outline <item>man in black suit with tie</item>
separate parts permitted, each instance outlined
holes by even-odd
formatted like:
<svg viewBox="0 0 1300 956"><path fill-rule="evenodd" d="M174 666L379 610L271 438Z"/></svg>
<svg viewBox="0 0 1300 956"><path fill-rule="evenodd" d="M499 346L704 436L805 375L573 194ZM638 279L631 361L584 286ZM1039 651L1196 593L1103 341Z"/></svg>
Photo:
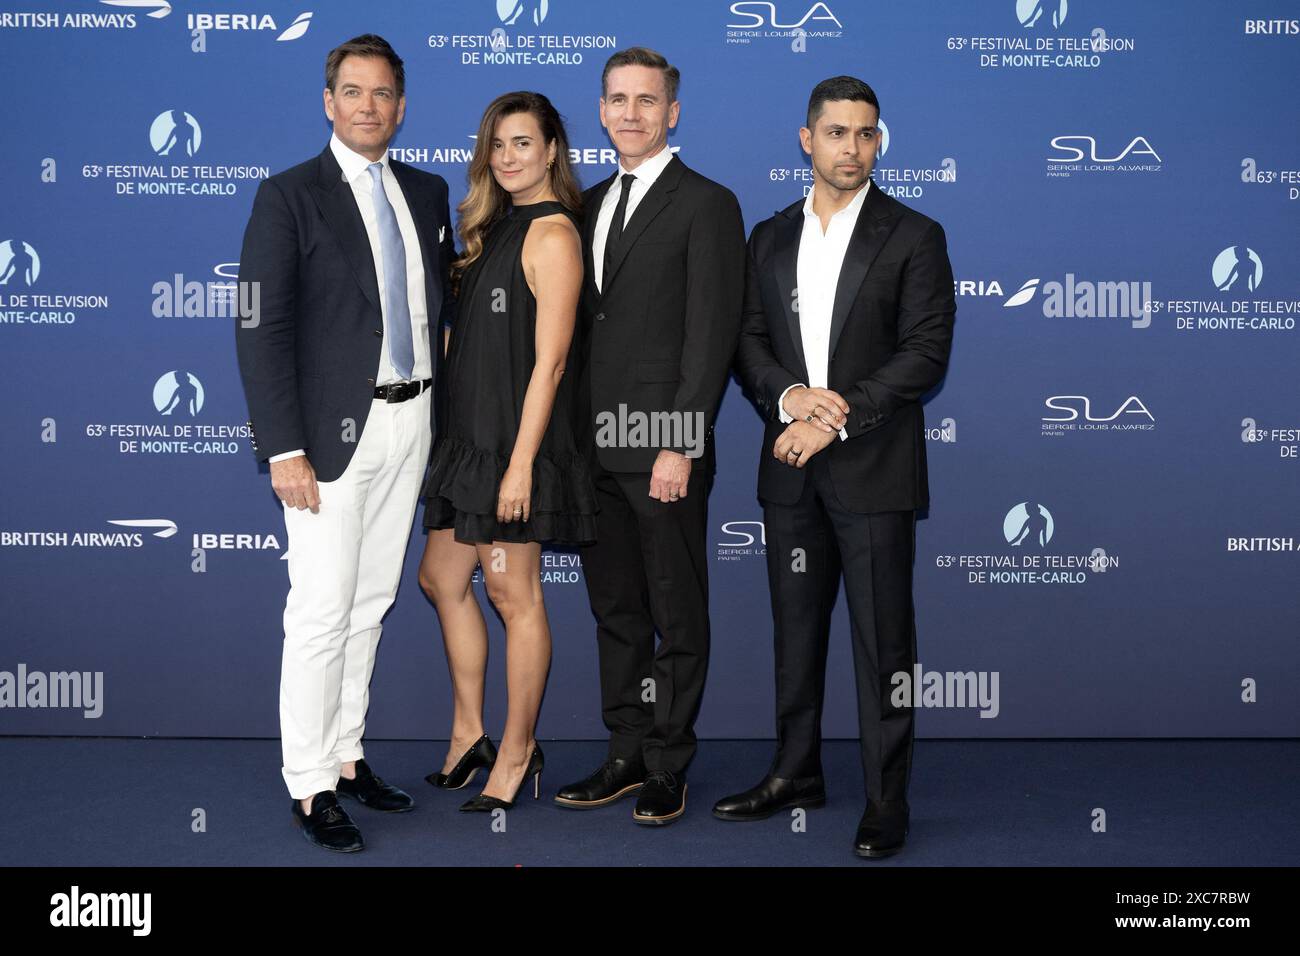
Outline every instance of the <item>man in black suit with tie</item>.
<svg viewBox="0 0 1300 956"><path fill-rule="evenodd" d="M603 806L639 790L633 817L640 824L662 825L677 819L685 810L687 768L696 750L694 727L704 687L709 651L708 587L706 545L707 499L715 466L712 428L739 332L745 265L743 220L733 193L689 169L667 147L668 130L677 124L679 71L653 50L634 47L611 56L603 70L600 117L619 153L619 173L585 192L585 275L579 339L583 361L579 405L587 405L578 433L585 434L599 505L596 544L584 550L584 571L597 630L604 721L610 732L608 759L589 778L561 789L555 802L578 810Z"/></svg>
<svg viewBox="0 0 1300 956"><path fill-rule="evenodd" d="M389 159L386 148L405 112L403 62L384 39L367 33L334 49L326 60L325 112L334 125L330 143L318 156L266 180L258 189L241 252L240 281L260 286L260 311L237 322L236 345L258 459L269 461L272 486L284 506L290 585L285 611L280 700L283 776L291 794L293 815L309 841L329 849L352 852L363 847L359 831L336 798L342 793L373 809L399 813L413 808L409 795L383 782L365 762L361 742L381 619L393 602L436 422L435 384L443 359L441 329L453 306L446 284L454 253L446 183L439 177Z"/></svg>
<svg viewBox="0 0 1300 956"><path fill-rule="evenodd" d="M775 629L777 753L768 773L756 787L717 802L714 815L727 820L756 820L786 808L819 806L825 800L820 755L822 706L831 611L843 576L850 614L867 808L859 825L854 848L862 857L887 857L902 848L908 828L913 719L910 701L899 707L890 697L892 674L911 673L916 657L912 586L916 511L929 506L922 397L941 381L947 367L955 315L953 280L942 226L883 193L870 179L879 146L879 105L873 90L859 79L841 76L821 82L811 95L801 142L812 161L814 184L810 195L754 227L749 242L749 271L737 368L766 421L758 480L766 531L768 573Z"/></svg>

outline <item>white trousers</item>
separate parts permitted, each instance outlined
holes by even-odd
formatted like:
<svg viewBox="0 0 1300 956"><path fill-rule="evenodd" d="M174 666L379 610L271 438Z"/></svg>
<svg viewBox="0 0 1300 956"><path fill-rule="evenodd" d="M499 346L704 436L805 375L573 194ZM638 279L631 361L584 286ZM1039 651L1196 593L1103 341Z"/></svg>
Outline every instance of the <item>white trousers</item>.
<svg viewBox="0 0 1300 956"><path fill-rule="evenodd" d="M394 601L430 450L430 391L398 404L374 400L355 452L342 476L332 482L319 482L319 513L284 507L290 586L283 618L284 634L280 696L283 775L292 798L304 799L320 791L336 789L342 763L360 759L371 678L383 617Z"/></svg>

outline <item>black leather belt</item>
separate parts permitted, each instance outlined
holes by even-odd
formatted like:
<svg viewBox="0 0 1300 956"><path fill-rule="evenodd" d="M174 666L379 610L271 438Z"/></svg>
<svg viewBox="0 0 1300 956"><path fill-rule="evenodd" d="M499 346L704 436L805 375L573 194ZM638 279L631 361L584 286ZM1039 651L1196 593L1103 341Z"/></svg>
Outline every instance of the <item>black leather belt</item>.
<svg viewBox="0 0 1300 956"><path fill-rule="evenodd" d="M392 383L388 385L379 386L375 389L374 398L389 403L403 402L417 396L432 386L433 378L421 381Z"/></svg>

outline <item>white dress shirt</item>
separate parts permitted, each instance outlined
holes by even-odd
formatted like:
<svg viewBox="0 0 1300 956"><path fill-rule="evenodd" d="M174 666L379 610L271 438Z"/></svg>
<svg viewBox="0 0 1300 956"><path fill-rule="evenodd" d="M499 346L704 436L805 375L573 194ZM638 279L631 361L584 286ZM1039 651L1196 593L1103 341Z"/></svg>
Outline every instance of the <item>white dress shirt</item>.
<svg viewBox="0 0 1300 956"><path fill-rule="evenodd" d="M431 365L424 269L418 235L410 210L385 153L380 161L383 167L381 177L386 196L393 209L405 250L407 289L414 355L413 380L420 381L431 377ZM389 341L389 319L384 294L384 262L372 192L373 180L368 169L372 161L343 144L336 135L332 135L329 146L342 171L343 178L350 186L364 225L371 248L380 295L381 312L385 334L384 342ZM382 347L375 381L377 386L401 381L392 366L387 347ZM274 462L304 454L303 449L270 456L269 462Z"/></svg>
<svg viewBox="0 0 1300 956"><path fill-rule="evenodd" d="M605 194L598 212L593 238L592 248L596 288L603 291L603 263L606 240L621 193L622 176L629 173L635 177L629 193L623 226L630 221L636 207L673 157L673 151L665 144L662 150L643 162L634 170L627 170L620 161L618 174Z"/></svg>
<svg viewBox="0 0 1300 956"><path fill-rule="evenodd" d="M800 333L809 380L806 387L828 388L832 315L839 277L844 257L871 183L869 178L847 206L833 214L824 233L818 214L812 209L816 186L806 198L803 209L804 219L797 260L797 296ZM782 393L778 402L779 420L785 424L794 420L784 409L783 401L793 384ZM847 439L847 430L840 428L841 441Z"/></svg>

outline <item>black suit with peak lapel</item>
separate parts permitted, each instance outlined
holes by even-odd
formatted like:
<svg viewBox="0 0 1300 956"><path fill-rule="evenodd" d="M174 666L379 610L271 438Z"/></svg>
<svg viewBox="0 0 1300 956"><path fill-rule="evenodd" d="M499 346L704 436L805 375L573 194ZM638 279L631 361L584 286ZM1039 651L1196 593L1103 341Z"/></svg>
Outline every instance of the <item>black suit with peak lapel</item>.
<svg viewBox="0 0 1300 956"><path fill-rule="evenodd" d="M954 288L944 232L938 223L900 203L872 184L865 195L838 276L831 314L827 386L850 404L844 439L837 437L801 470L777 460L771 450L787 426L779 420L778 402L787 387L809 381L796 298L799 250L805 223L803 199L757 225L751 234L743 329L736 356L739 376L767 422L760 452L758 495L763 503L776 650L778 748L770 774L784 779L819 778L822 704L830 619L842 572L851 616L865 787L869 800L905 806L913 737L912 709L890 702L891 674L911 671L916 657L912 586L916 510L929 506L922 397L939 383L946 371L955 320ZM796 548L805 557L803 564L790 559Z"/></svg>
<svg viewBox="0 0 1300 956"><path fill-rule="evenodd" d="M586 276L580 313L581 376L578 435L584 436L598 494L597 543L586 550L584 568L598 635L604 720L610 732L610 755L620 758L643 757L649 770L684 771L695 753L694 722L700 706L708 660L709 634L706 542L707 500L714 468L713 425L739 332L745 265L743 218L732 192L698 174L674 156L632 209L599 290L594 281L593 241L602 202L608 189L619 189L617 174L585 192L584 256ZM608 442L598 428L621 410L627 414L672 415L702 431L662 435L657 443ZM686 497L667 503L648 497L652 468L662 448L693 455ZM654 681L653 699L646 692L648 678Z"/></svg>
<svg viewBox="0 0 1300 956"><path fill-rule="evenodd" d="M267 179L259 187L245 234L240 263L240 282L260 283L260 313L255 324L244 321L237 324L236 345L258 460L303 447L319 481L333 481L347 468L370 410L383 340L380 298L371 247L353 194L329 146L318 156ZM454 302L444 283L455 253L444 179L396 161L389 161L418 231L423 262L435 387L431 426L435 431L443 353L438 329L454 315ZM351 436L341 425L346 418L355 423Z"/></svg>
<svg viewBox="0 0 1300 956"><path fill-rule="evenodd" d="M857 512L876 512L925 509L929 502L921 397L942 379L947 364L955 312L952 277L942 226L892 198L873 184L866 196L846 252L835 294L830 335L828 387L845 397L852 409L845 427L850 440L833 444L822 452L838 495ZM759 498L788 505L798 500L808 472L776 461L770 450L786 426L779 421L777 402L788 386L808 381L798 313L794 307L798 253L804 222L802 199L754 227L751 238L744 325L737 353L737 370L767 422L759 469Z"/></svg>

